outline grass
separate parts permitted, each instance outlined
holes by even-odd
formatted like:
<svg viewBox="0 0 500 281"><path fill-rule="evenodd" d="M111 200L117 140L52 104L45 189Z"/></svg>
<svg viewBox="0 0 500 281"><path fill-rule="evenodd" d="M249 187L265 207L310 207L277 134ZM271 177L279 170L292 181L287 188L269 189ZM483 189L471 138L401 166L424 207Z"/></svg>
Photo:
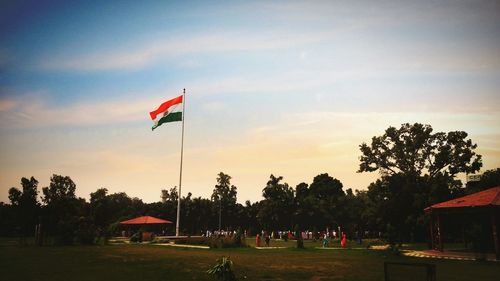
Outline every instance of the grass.
<svg viewBox="0 0 500 281"><path fill-rule="evenodd" d="M19 246L14 243L0 243L0 279L6 281L23 280L49 280L53 281L64 280L107 280L132 281L143 280L150 281L163 280L214 280L204 272L213 265L218 257L229 256L234 263L234 268L239 280L284 280L288 281L301 280L383 280L383 261L424 262L437 264L437 280L497 280L500 275L500 263L494 263L421 259L406 257L392 256L383 251L342 249L336 250L324 250L314 249L320 242L307 241L305 250L291 248L274 250L259 250L252 248L203 250L199 249L183 249L154 245L127 245L49 247ZM278 241L293 247L296 241ZM274 244L279 242L273 241L270 246L279 246Z"/></svg>

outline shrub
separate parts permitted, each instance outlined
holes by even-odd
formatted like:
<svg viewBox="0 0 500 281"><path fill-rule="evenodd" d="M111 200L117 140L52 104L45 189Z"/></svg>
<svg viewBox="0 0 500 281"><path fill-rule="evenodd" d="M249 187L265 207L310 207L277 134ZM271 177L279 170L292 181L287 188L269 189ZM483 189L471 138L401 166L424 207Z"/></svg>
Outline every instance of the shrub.
<svg viewBox="0 0 500 281"><path fill-rule="evenodd" d="M209 244L210 248L230 248L247 247L245 239L240 235L237 235L233 236L227 236L215 237L211 237Z"/></svg>
<svg viewBox="0 0 500 281"><path fill-rule="evenodd" d="M56 225L55 242L56 245L69 245L73 244L74 237L77 230L76 227L78 224L77 218L71 217L67 217L69 218L62 219L58 221Z"/></svg>
<svg viewBox="0 0 500 281"><path fill-rule="evenodd" d="M95 242L96 236L96 228L94 224L92 222L90 218L86 217L80 217L79 222L78 228L76 232L76 237L78 241L82 244L92 244Z"/></svg>
<svg viewBox="0 0 500 281"><path fill-rule="evenodd" d="M223 257L219 259L218 258L217 262L211 269L207 270L207 273L214 276L219 280L228 281L233 281L237 280L232 268L233 263L230 259L229 257Z"/></svg>
<svg viewBox="0 0 500 281"><path fill-rule="evenodd" d="M176 244L180 244L185 245L183 244L194 245L209 245L209 240L211 239L204 237L186 237L188 238L183 238L175 239L174 242Z"/></svg>
<svg viewBox="0 0 500 281"><path fill-rule="evenodd" d="M374 246L382 246L387 244L387 242L383 240L379 239L367 239L365 240L366 246L366 248L369 249L373 247Z"/></svg>

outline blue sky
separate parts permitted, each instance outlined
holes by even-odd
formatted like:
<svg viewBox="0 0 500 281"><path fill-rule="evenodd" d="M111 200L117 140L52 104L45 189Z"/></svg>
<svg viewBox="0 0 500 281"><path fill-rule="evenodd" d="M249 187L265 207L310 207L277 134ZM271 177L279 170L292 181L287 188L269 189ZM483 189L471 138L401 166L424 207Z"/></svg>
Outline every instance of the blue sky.
<svg viewBox="0 0 500 281"><path fill-rule="evenodd" d="M496 1L303 1L108 1L3 1L0 9L0 201L7 201L7 189L18 185L22 176L35 176L44 187L53 173L71 176L76 183L78 195L83 197L103 186L113 192L123 191L149 202L159 200L160 189L178 185L180 124L169 124L152 132L148 113L162 102L187 90L185 160L183 191L206 197L211 194L217 173L223 171L231 175L239 193L238 200L258 200L270 173L281 175L293 186L303 181L310 182L315 175L326 172L341 180L347 188L365 189L378 174L357 174L359 145L392 126L407 122L429 123L438 131L465 130L478 145L484 160L484 169L500 167L500 4Z"/></svg>

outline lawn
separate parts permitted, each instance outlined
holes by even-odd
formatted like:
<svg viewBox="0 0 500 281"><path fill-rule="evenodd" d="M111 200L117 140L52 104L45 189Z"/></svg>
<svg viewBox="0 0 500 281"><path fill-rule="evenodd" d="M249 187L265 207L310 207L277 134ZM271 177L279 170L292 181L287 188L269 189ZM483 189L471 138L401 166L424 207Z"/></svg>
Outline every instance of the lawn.
<svg viewBox="0 0 500 281"><path fill-rule="evenodd" d="M229 256L234 262L234 269L240 280L284 280L288 281L299 280L383 280L383 261L423 262L434 263L437 267L437 280L497 280L500 275L500 263L420 259L407 257L393 256L384 251L357 249L347 249L323 250L314 248L314 242L308 242L306 250L299 250L294 248L261 250L252 248L236 249L187 249L145 244L137 245L82 246L52 247L19 246L14 243L3 243L0 247L0 277L2 281L59 280L107 280L130 281L145 280L214 280L204 272L220 257Z"/></svg>

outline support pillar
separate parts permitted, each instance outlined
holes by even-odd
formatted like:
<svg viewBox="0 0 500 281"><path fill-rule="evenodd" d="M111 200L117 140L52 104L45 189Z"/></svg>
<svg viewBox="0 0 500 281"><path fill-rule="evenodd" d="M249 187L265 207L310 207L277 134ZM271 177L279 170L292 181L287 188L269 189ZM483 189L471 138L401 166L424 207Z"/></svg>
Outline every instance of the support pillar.
<svg viewBox="0 0 500 281"><path fill-rule="evenodd" d="M494 246L495 250L496 260L500 260L500 248L498 236L497 225L495 210L496 209L492 208L491 213L491 217L492 231Z"/></svg>
<svg viewBox="0 0 500 281"><path fill-rule="evenodd" d="M434 215L431 209L430 216L429 224L430 236L430 247L433 251L435 249L435 245L434 240L435 240L434 227L434 221L433 219Z"/></svg>
<svg viewBox="0 0 500 281"><path fill-rule="evenodd" d="M443 252L444 246L443 248L442 233L441 216L438 212L437 215L437 226L438 244L438 250L442 252Z"/></svg>

